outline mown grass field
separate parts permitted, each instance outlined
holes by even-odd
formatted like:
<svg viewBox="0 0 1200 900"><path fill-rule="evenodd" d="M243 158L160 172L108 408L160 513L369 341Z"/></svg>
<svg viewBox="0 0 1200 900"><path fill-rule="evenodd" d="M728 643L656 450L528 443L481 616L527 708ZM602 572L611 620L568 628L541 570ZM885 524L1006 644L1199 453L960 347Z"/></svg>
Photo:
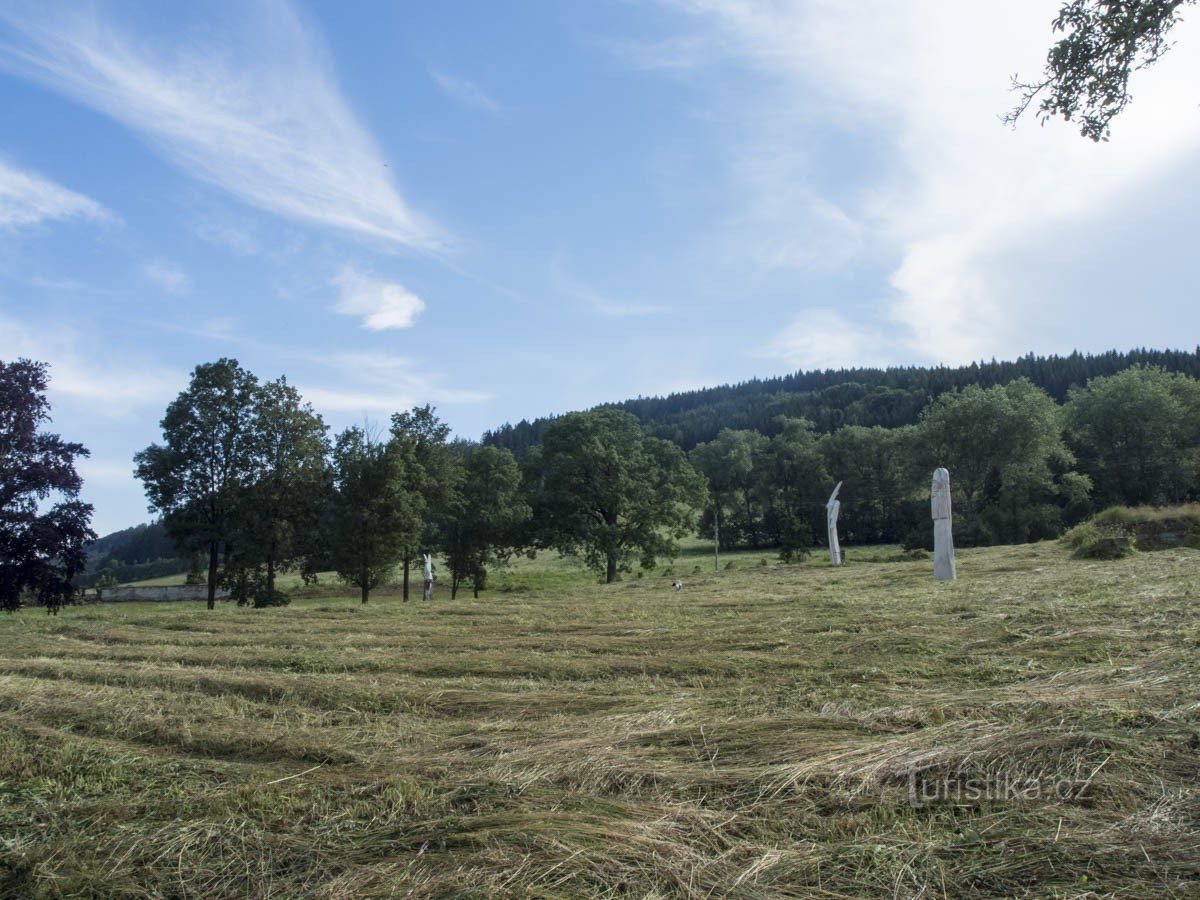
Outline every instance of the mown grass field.
<svg viewBox="0 0 1200 900"><path fill-rule="evenodd" d="M0 619L0 896L245 897L529 896L774 897L1200 897L1200 550L1178 549L1111 562L1074 561L1056 543L961 552L959 582L934 585L929 561L759 567L691 574L692 560L682 560L683 593L658 574L607 587L551 566L482 598L403 603L386 596L361 609L350 592L270 611L174 604L74 608L53 619L34 609Z"/></svg>

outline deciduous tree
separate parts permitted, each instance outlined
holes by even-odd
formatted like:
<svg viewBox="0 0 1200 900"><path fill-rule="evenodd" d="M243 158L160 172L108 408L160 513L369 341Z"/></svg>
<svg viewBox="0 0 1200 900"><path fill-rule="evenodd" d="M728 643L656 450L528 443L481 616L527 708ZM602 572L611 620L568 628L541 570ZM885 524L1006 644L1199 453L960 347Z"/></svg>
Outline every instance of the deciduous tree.
<svg viewBox="0 0 1200 900"><path fill-rule="evenodd" d="M169 405L161 424L164 443L149 446L135 456L137 477L143 482L151 511L159 513L178 548L206 552L208 558L207 607L214 609L221 550L229 538L237 507L255 474L255 451L254 410L258 381L234 359L224 358L195 367L188 387Z"/></svg>
<svg viewBox="0 0 1200 900"><path fill-rule="evenodd" d="M1074 456L1064 442L1061 410L1046 393L1023 378L1006 385L985 389L975 386L943 395L927 407L918 430L918 446L925 471L944 466L950 470L956 538L966 543L1016 543L1055 536L1062 531L1062 507L1082 502L1091 483L1073 470Z"/></svg>
<svg viewBox="0 0 1200 900"><path fill-rule="evenodd" d="M405 549L413 545L419 535L421 526L419 498L409 489L410 471L415 462L403 446L391 441L382 441L363 429L352 426L337 437L333 453L333 487L331 549L334 564L340 578L360 589L362 605L368 603L369 593L389 576L404 558Z"/></svg>
<svg viewBox="0 0 1200 900"><path fill-rule="evenodd" d="M869 544L901 541L913 526L910 516L913 508L912 499L923 488L928 490L926 473L915 471L912 456L914 439L912 426L890 429L879 427L848 426L821 438L820 448L830 480L844 482L840 493L842 529L847 542ZM922 494L919 505L922 529L926 530L929 509L928 496Z"/></svg>
<svg viewBox="0 0 1200 900"><path fill-rule="evenodd" d="M435 409L428 404L391 416L391 438L410 461L407 471L408 487L423 524L404 551L403 566L403 600L408 601L411 563L421 553L443 550L445 523L454 502L463 469L449 441L451 429L437 417Z"/></svg>
<svg viewBox="0 0 1200 900"><path fill-rule="evenodd" d="M766 511L765 520L768 540L780 549L781 559L791 560L803 555L814 542L814 532L824 531L820 526L825 520L825 503L834 483L824 465L812 423L804 419L786 418L779 421L779 432L769 442L759 481L759 488Z"/></svg>
<svg viewBox="0 0 1200 900"><path fill-rule="evenodd" d="M253 435L253 470L241 500L236 506L231 527L233 540L232 569L225 580L233 580L242 593L238 600L259 606L286 603L286 599L275 589L278 570L297 565L312 550L311 539L317 531L327 480L328 441L323 420L284 377L261 385L254 393L252 427Z"/></svg>
<svg viewBox="0 0 1200 900"><path fill-rule="evenodd" d="M718 525L721 548L758 546L761 535L762 519L756 496L756 481L768 440L763 434L749 430L722 429L714 440L697 445L688 456L693 464L708 480L711 503L702 520L701 527L707 531Z"/></svg>
<svg viewBox="0 0 1200 900"><path fill-rule="evenodd" d="M667 441L647 436L632 415L608 408L587 412L568 414L551 422L545 432L537 477L541 485L539 519L543 544L580 557L611 583L638 558L644 568L653 566L657 557L677 553L676 540L694 528L695 511L706 498L704 479L692 468L678 447Z"/></svg>
<svg viewBox="0 0 1200 900"><path fill-rule="evenodd" d="M1036 101L1041 121L1056 117L1078 124L1082 135L1095 141L1108 140L1112 120L1123 111L1131 99L1129 83L1132 72L1154 64L1172 47L1168 34L1178 21L1180 9L1196 0L1071 0L1063 5L1052 24L1053 31L1063 35L1050 49L1042 78L1029 84L1014 78L1014 89L1021 92L1020 102L1005 118L1012 125Z"/></svg>
<svg viewBox="0 0 1200 900"><path fill-rule="evenodd" d="M474 597L485 586L489 568L506 563L522 540L522 529L531 516L531 509L521 490L521 472L510 451L488 446L470 448L464 464L464 474L452 505L452 513L447 518L444 537L444 551L451 573L452 598L465 580L471 579Z"/></svg>
<svg viewBox="0 0 1200 900"><path fill-rule="evenodd" d="M0 608L11 613L21 606L22 593L29 591L53 613L73 598L73 578L86 566L86 545L97 538L90 526L92 506L77 499L83 483L75 468L76 459L90 454L80 443L66 442L58 435L38 430L50 420L50 405L46 397L48 380L46 364L21 358L13 363L0 362Z"/></svg>
<svg viewBox="0 0 1200 900"><path fill-rule="evenodd" d="M1085 388L1072 390L1065 408L1068 436L1079 457L1079 467L1095 484L1094 503L1101 508L1111 505L1160 504L1178 502L1195 495L1200 474L1200 381L1152 367L1134 367L1112 376L1091 379Z"/></svg>

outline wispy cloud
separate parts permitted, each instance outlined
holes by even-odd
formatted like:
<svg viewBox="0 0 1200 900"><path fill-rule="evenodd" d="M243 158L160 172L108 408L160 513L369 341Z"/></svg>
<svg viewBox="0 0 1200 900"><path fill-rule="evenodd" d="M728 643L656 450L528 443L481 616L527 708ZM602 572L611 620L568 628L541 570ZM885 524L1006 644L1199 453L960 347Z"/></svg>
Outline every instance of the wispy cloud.
<svg viewBox="0 0 1200 900"><path fill-rule="evenodd" d="M322 412L358 414L388 414L426 403L443 404L470 404L484 402L492 397L488 393L443 386L438 376L430 373L414 360L387 354L368 353L356 354L345 353L314 357L314 361L338 374L339 380L352 382L352 386L343 387L317 386L301 383L300 388L305 398Z"/></svg>
<svg viewBox="0 0 1200 900"><path fill-rule="evenodd" d="M130 31L96 14L27 5L0 10L0 66L53 88L124 123L147 139L159 153L190 175L227 191L246 204L295 220L423 250L436 249L444 243L436 227L409 207L392 181L384 156L341 94L321 41L284 0L231 5L227 30L216 34L210 23L194 33L213 35L206 43L195 39L170 43Z"/></svg>
<svg viewBox="0 0 1200 900"><path fill-rule="evenodd" d="M88 414L110 418L126 418L139 409L161 408L186 381L184 375L141 360L131 359L82 334L70 324L57 323L51 328L29 325L0 312L0 359L30 358L50 363L50 393L86 405Z"/></svg>
<svg viewBox="0 0 1200 900"><path fill-rule="evenodd" d="M566 273L559 262L553 262L548 269L552 286L559 293L584 304L599 315L613 318L640 317L653 315L670 311L668 307L611 297L597 290Z"/></svg>
<svg viewBox="0 0 1200 900"><path fill-rule="evenodd" d="M163 260L155 260L147 263L144 267L145 277L151 282L171 294L180 294L185 293L191 288L191 281L188 275L176 264Z"/></svg>
<svg viewBox="0 0 1200 900"><path fill-rule="evenodd" d="M227 249L239 256L248 257L261 253L261 247L257 238L248 230L238 225L211 217L207 217L197 222L194 227L194 231L198 237L210 244Z"/></svg>
<svg viewBox="0 0 1200 900"><path fill-rule="evenodd" d="M373 331L411 327L426 305L422 300L402 285L378 279L369 274L361 273L347 263L332 281L339 291L340 299L335 308L339 313L362 317L362 328Z"/></svg>
<svg viewBox="0 0 1200 900"><path fill-rule="evenodd" d="M602 46L628 66L638 69L651 70L663 70L671 72L689 72L711 62L717 54L718 47L714 35L684 34L671 36L658 40L612 40L600 42Z"/></svg>
<svg viewBox="0 0 1200 900"><path fill-rule="evenodd" d="M279 344L248 336L231 321L218 319L205 322L196 327L145 320L125 320L129 325L216 342L224 349L234 345L244 348L253 357L288 361L288 370L295 373L294 381L304 396L319 412L352 415L389 413L424 403L473 404L491 400L491 393L445 385L443 377L424 362L411 358L376 352L317 352L290 344ZM259 372L268 370L258 365ZM4 345L0 341L0 357Z"/></svg>
<svg viewBox="0 0 1200 900"><path fill-rule="evenodd" d="M837 270L847 265L862 251L866 232L864 225L837 203L820 195L809 182L803 160L794 152L772 146L745 149L732 167L731 175L740 206L719 231L722 246L750 256L762 267L817 271Z"/></svg>
<svg viewBox="0 0 1200 900"><path fill-rule="evenodd" d="M1195 84L1200 83L1200 55L1182 53L1139 75L1137 100L1117 124L1111 145L1093 146L1068 125L1025 121L1016 132L1004 130L997 117L1013 104L1007 81L1011 72L1037 73L1050 38L1046 0L1016 0L1002 5L923 0L901 5L886 2L663 0L664 6L687 13L679 48L705 41L759 76L752 96L731 87L715 98L731 121L729 182L742 190L745 216L737 221L738 251L761 267L821 268L851 272L863 254L892 267L874 319L892 324L878 335L902 359L917 354L948 362L1074 347L1083 303L1051 293L1059 284L1034 272L1031 257L1049 273L1059 263L1055 251L1075 230L1119 209L1135 189L1185 161L1200 145L1200 116L1195 115ZM791 358L817 358L820 349L793 330ZM1174 36L1182 43L1200 40L1196 22L1187 21ZM679 65L704 66L702 56L683 53ZM1010 277L1020 267L1023 281Z"/></svg>
<svg viewBox="0 0 1200 900"><path fill-rule="evenodd" d="M33 172L16 168L0 160L0 228L17 228L36 225L45 222L77 218L88 219L105 219L110 217L99 203L89 198L59 185Z"/></svg>
<svg viewBox="0 0 1200 900"><path fill-rule="evenodd" d="M481 88L469 79L449 74L439 69L430 67L428 73L438 87L448 96L465 107L481 110L493 114L500 113L500 106Z"/></svg>

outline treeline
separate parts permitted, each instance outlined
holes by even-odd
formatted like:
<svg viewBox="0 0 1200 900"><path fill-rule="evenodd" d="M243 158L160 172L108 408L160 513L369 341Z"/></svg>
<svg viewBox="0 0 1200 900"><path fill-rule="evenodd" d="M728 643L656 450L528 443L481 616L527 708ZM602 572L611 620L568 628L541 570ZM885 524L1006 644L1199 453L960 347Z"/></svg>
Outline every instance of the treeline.
<svg viewBox="0 0 1200 900"><path fill-rule="evenodd" d="M638 398L608 405L635 415L651 435L672 441L686 450L712 439L724 428L749 429L771 437L778 432L780 418L805 418L820 433L830 433L848 425L891 428L917 424L922 411L938 396L973 385L984 388L1004 385L1024 377L1062 404L1072 387L1081 387L1093 378L1110 376L1133 366L1154 366L1172 372L1200 378L1200 347L1195 352L1146 350L1039 357L1031 354L1014 361L978 363L960 367L925 367L859 368L807 372L650 398ZM511 449L519 458L540 442L551 417L505 425L482 436L485 444Z"/></svg>
<svg viewBox="0 0 1200 900"><path fill-rule="evenodd" d="M825 503L835 483L841 481L841 530L847 544L893 542L919 548L930 544L929 477L938 465L951 469L956 541L965 546L1049 539L1093 512L1109 506L1176 503L1200 497L1200 380L1154 366L1134 366L1069 389L1061 403L1027 377L988 387L973 384L943 392L916 414L916 422L895 427L847 425L825 433L809 418L780 415L767 430L724 428L686 453L674 442L654 436L628 411L607 407L550 419L520 460L508 448L451 440L449 429L428 405L393 415L386 431L351 427L330 439L325 423L284 379L262 383L233 359L197 366L189 386L170 406L162 422L164 440L137 454L137 471L180 556L205 556L211 604L216 585L227 587L238 602L269 606L287 601L275 585L280 569L299 569L307 577L332 568L368 602L370 591L402 570L406 600L412 568L428 553L446 561L453 594L468 583L478 593L491 570L519 554L550 548L576 556L608 580L676 553L678 538L691 533L718 537L724 548L774 548L787 561L824 542Z"/></svg>
<svg viewBox="0 0 1200 900"><path fill-rule="evenodd" d="M209 609L214 606L217 587L225 587L239 604L270 606L288 602L276 585L279 571L298 568L307 580L330 567L361 592L361 601L403 564L407 599L409 565L419 552L440 551L450 561L454 588L466 576L482 584L487 565L503 559L512 545L507 530L524 516L514 494L519 482L515 460L502 450L453 445L448 430L427 406L393 416L386 434L352 426L330 440L325 422L284 378L263 383L231 358L197 366L186 389L168 407L162 422L163 440L138 453L134 460L152 509L158 513L179 554L205 559ZM467 503L482 499L504 509L487 522L467 514ZM483 468L488 470L487 491L477 490ZM506 489L502 475L506 465L512 487Z"/></svg>
<svg viewBox="0 0 1200 900"><path fill-rule="evenodd" d="M973 385L943 393L920 413L917 424L895 428L846 426L824 436L806 419L778 418L773 437L748 429L727 429L691 450L691 459L708 478L712 498L701 526L709 535L718 528L725 547L801 547L823 532L826 500L837 480L845 482L840 494L842 531L848 543L902 542L909 547L929 546L929 475L935 467L947 466L951 473L956 540L966 545L1025 542L1059 536L1066 527L1109 505L1174 504L1200 496L1200 380L1159 368L1136 366L1069 390L1063 405L1026 378L988 388Z"/></svg>
<svg viewBox="0 0 1200 900"><path fill-rule="evenodd" d="M136 454L135 463L149 500L181 556L202 555L207 564L208 606L213 608L217 586L227 588L238 603L265 606L287 603L276 578L283 569L299 569L306 579L331 568L367 602L371 591L401 571L407 600L411 570L426 554L437 555L448 566L452 596L468 582L476 593L486 585L488 572L518 553L551 547L578 556L611 581L637 563L652 566L657 556L675 552L675 539L691 531L705 496L705 483L674 444L647 436L631 415L607 409L564 416L546 431L544 443L520 465L509 450L451 440L449 429L428 405L392 415L387 431L351 426L331 440L323 420L283 378L263 383L230 358L195 367L189 386L170 404L162 421L163 440Z"/></svg>

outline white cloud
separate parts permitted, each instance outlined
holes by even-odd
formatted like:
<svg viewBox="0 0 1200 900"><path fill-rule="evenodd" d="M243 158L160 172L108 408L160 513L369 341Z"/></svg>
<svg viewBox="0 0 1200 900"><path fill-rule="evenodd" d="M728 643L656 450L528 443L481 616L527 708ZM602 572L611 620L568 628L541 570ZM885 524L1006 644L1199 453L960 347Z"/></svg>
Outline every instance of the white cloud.
<svg viewBox="0 0 1200 900"><path fill-rule="evenodd" d="M466 107L482 110L495 115L500 112L499 104L495 101L475 83L466 78L450 75L438 69L429 68L428 73L435 83L447 96Z"/></svg>
<svg viewBox="0 0 1200 900"><path fill-rule="evenodd" d="M736 160L732 174L739 194L744 198L742 208L726 225L722 232L723 245L751 255L758 264L767 268L787 268L805 271L827 271L842 268L856 257L863 247L866 228L837 203L822 197L809 185L804 163L795 152L757 148Z"/></svg>
<svg viewBox="0 0 1200 900"><path fill-rule="evenodd" d="M362 317L362 328L373 331L412 327L417 316L425 309L424 301L400 284L379 280L368 274L360 273L347 263L332 281L339 291L340 299L335 308L340 313Z"/></svg>
<svg viewBox="0 0 1200 900"><path fill-rule="evenodd" d="M80 333L69 324L57 324L52 328L31 326L0 312L0 359L30 358L50 364L49 394L83 405L89 414L109 418L126 418L139 409L163 407L186 382L185 375L128 356Z"/></svg>
<svg viewBox="0 0 1200 900"><path fill-rule="evenodd" d="M93 219L110 218L102 206L92 199L61 186L33 172L15 168L0 160L0 228L13 228L36 225L43 222L76 218Z"/></svg>
<svg viewBox="0 0 1200 900"><path fill-rule="evenodd" d="M190 278L182 269L175 264L162 260L156 260L147 263L144 268L145 277L150 281L171 294L181 294L187 292L191 286Z"/></svg>
<svg viewBox="0 0 1200 900"><path fill-rule="evenodd" d="M1189 20L1176 28L1179 49L1135 79L1136 101L1115 124L1112 143L1095 146L1070 125L1026 119L1016 131L1005 130L998 118L1014 104L1008 80L1014 70L1032 78L1042 67L1058 0L1017 0L1002 4L963 3L959 0L892 2L664 0L666 6L687 11L714 48L767 77L768 95L736 96L732 182L744 190L745 225L739 250L760 266L849 268L865 251L876 261L891 259L891 294L876 311L895 325L880 334L895 355L915 350L949 364L1022 352L1071 349L1086 299L1039 294L1037 272L1018 282L1005 277L1034 246L1048 271L1056 264L1053 246L1076 229L1118 209L1140 186L1186 161L1200 145L1195 85L1200 82L1200 28ZM818 348L791 330L793 357L820 356ZM830 146L839 140L853 162L841 163Z"/></svg>
<svg viewBox="0 0 1200 900"><path fill-rule="evenodd" d="M98 15L31 6L0 9L1 37L0 65L61 92L112 117L144 136L158 152L191 176L220 187L247 204L284 217L420 249L436 249L442 242L434 226L409 208L394 185L383 155L338 90L331 64L320 41L284 0L230 5L229 28L220 32L209 20L187 40L168 45L125 30Z"/></svg>

